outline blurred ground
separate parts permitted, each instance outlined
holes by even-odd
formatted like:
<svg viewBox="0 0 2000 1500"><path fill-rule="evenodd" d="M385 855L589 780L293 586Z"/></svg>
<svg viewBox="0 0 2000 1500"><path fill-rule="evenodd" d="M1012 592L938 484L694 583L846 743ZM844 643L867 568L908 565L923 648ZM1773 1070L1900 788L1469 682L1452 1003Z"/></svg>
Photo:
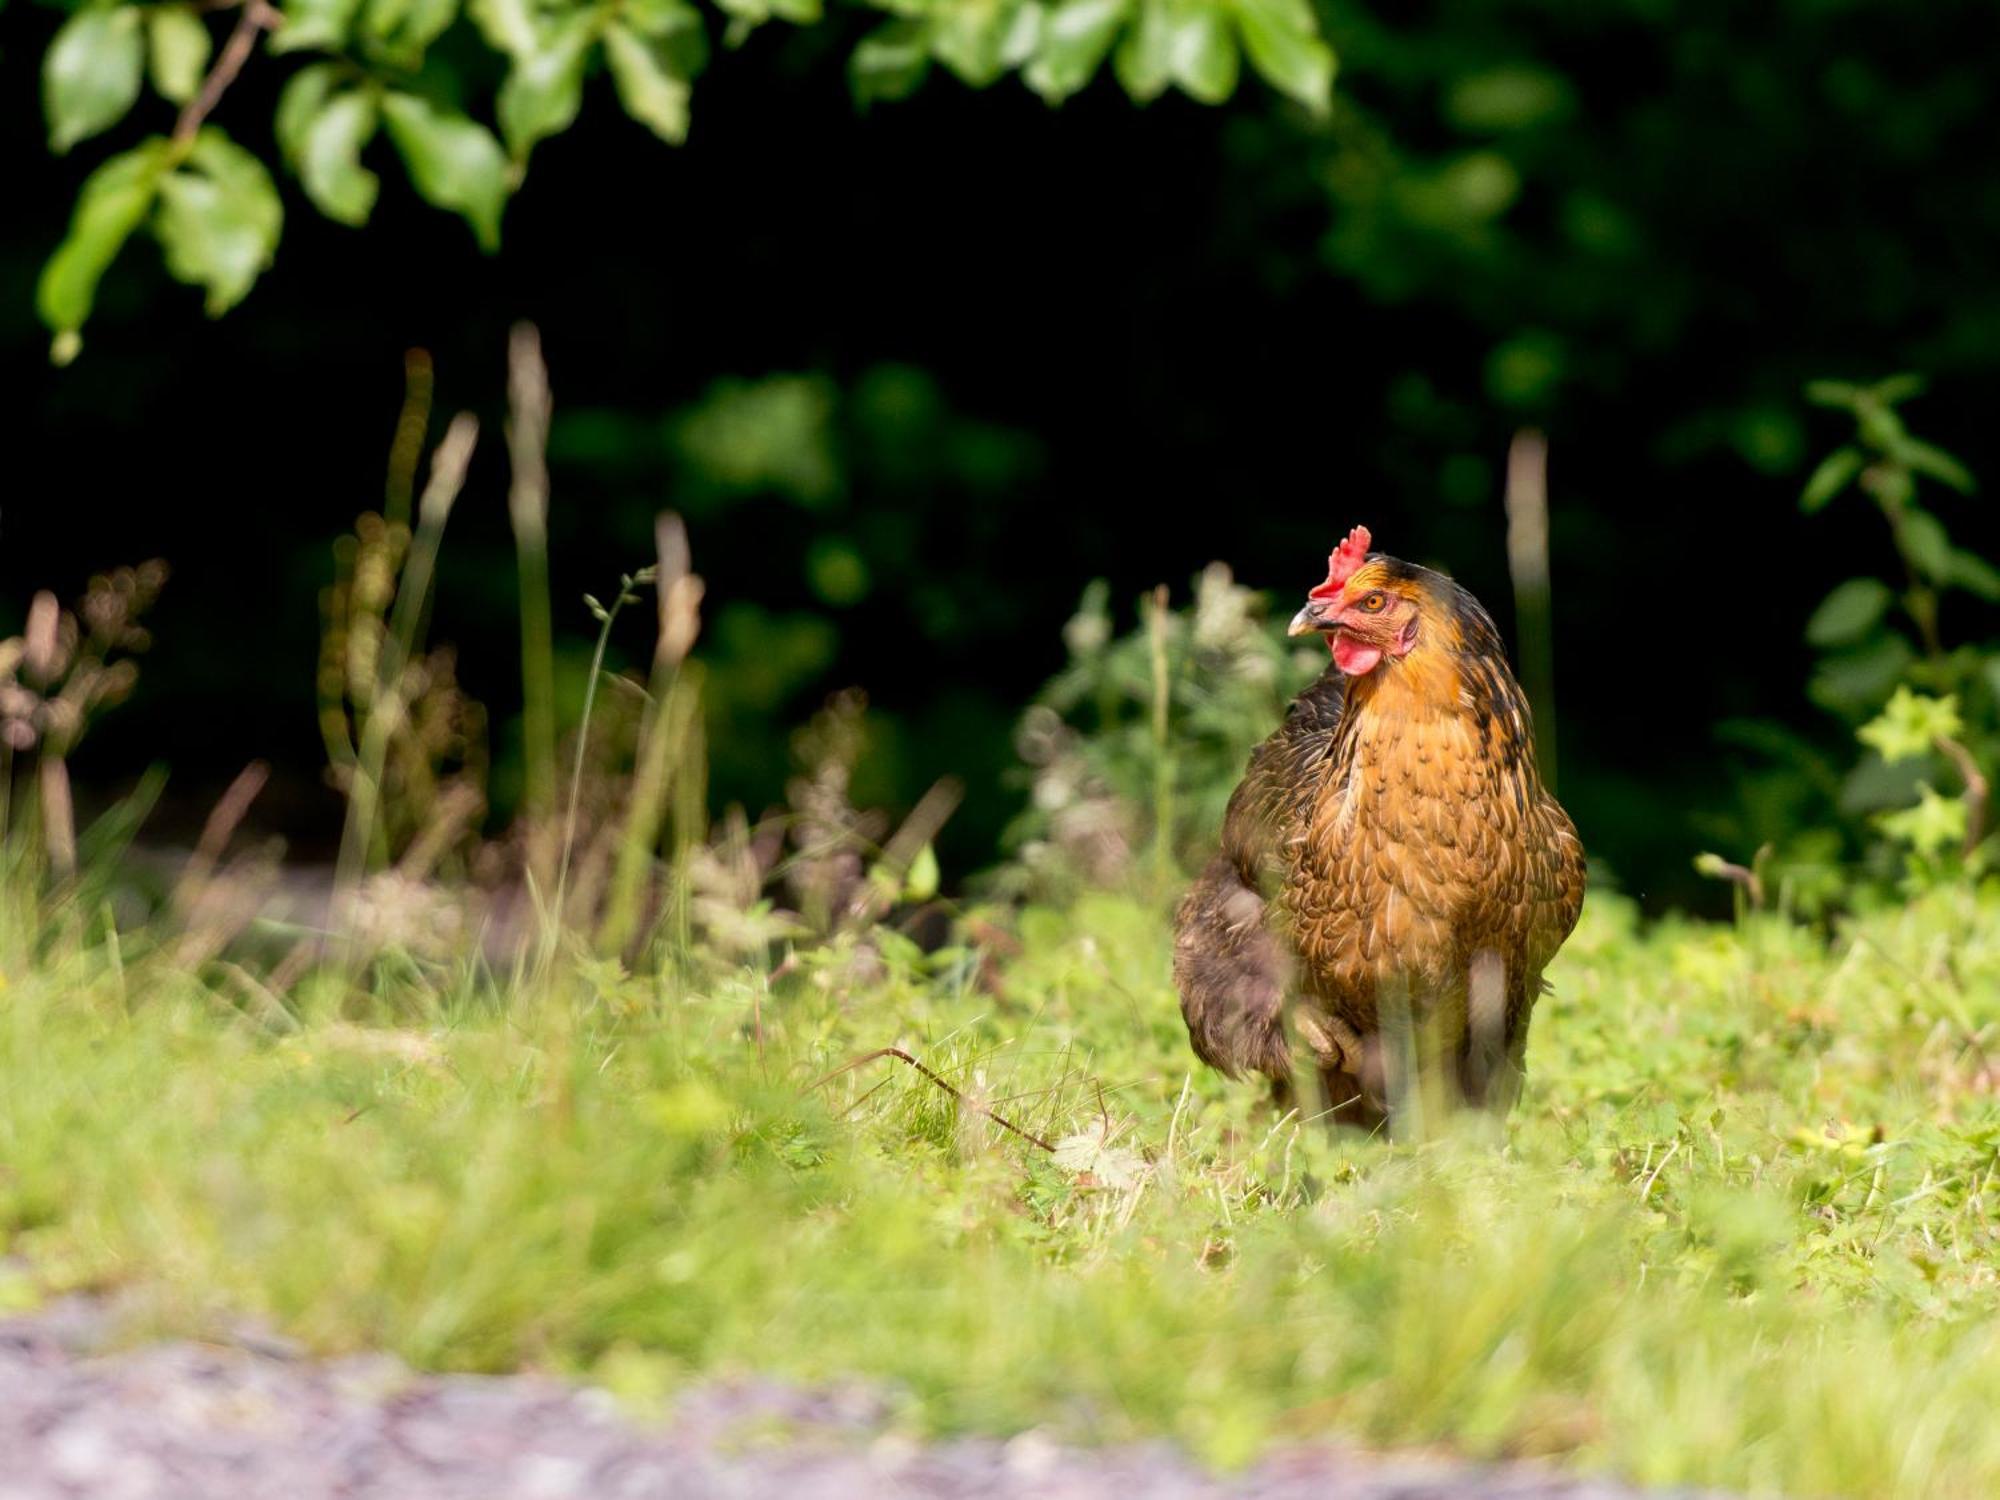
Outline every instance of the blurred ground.
<svg viewBox="0 0 2000 1500"><path fill-rule="evenodd" d="M1164 1443L1091 1450L1059 1446L1037 1435L919 1444L890 1430L893 1404L865 1388L816 1393L774 1383L718 1383L695 1390L662 1428L635 1426L606 1394L532 1377L418 1377L387 1356L312 1363L277 1341L248 1337L230 1345L178 1344L96 1353L116 1321L104 1304L74 1298L36 1316L0 1322L0 1500L205 1500L281 1496L288 1500L554 1500L670 1496L685 1500L782 1495L789 1500L842 1500L849 1496L1069 1500L1108 1496L1195 1500L1608 1500L1640 1493L1612 1483L1561 1478L1531 1466L1464 1466L1433 1458L1383 1457L1321 1447L1282 1452L1236 1479L1208 1476Z"/></svg>

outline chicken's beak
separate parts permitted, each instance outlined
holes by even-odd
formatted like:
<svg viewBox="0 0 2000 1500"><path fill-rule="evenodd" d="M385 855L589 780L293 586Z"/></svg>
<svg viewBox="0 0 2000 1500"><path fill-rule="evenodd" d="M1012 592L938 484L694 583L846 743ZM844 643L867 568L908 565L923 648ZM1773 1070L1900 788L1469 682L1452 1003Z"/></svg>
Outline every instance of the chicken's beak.
<svg viewBox="0 0 2000 1500"><path fill-rule="evenodd" d="M1325 601L1311 600L1291 620L1287 633L1291 638L1324 630L1333 623L1328 617L1328 605Z"/></svg>

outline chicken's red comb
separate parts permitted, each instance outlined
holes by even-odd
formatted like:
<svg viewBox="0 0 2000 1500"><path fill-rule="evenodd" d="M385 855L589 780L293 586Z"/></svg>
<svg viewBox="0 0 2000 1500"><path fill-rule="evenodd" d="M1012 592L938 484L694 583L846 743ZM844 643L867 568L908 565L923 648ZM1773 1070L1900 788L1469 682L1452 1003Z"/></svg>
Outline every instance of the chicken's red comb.
<svg viewBox="0 0 2000 1500"><path fill-rule="evenodd" d="M1311 591L1308 597L1314 599L1330 599L1339 595L1346 583L1364 562L1372 544L1371 534L1365 526L1355 526L1330 556L1327 579Z"/></svg>

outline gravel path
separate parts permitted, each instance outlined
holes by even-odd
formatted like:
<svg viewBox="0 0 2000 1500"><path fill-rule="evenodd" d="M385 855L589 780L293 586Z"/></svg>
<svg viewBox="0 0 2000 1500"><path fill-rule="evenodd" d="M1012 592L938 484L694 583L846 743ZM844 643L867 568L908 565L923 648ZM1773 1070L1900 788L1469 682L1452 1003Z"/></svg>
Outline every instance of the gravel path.
<svg viewBox="0 0 2000 1500"><path fill-rule="evenodd" d="M1317 1448L1285 1452L1247 1474L1218 1480L1163 1443L1095 1450L1061 1447L1034 1433L1008 1440L964 1439L921 1445L886 1432L887 1406L868 1392L806 1392L775 1384L712 1385L686 1397L665 1426L635 1425L602 1393L532 1377L420 1377L382 1356L326 1363L296 1358L273 1340L226 1346L177 1344L99 1354L107 1316L86 1303L0 1323L0 1500L490 1500L850 1500L930 1500L1138 1500L1634 1500L1639 1493L1610 1483L1565 1479L1528 1466L1481 1467Z"/></svg>

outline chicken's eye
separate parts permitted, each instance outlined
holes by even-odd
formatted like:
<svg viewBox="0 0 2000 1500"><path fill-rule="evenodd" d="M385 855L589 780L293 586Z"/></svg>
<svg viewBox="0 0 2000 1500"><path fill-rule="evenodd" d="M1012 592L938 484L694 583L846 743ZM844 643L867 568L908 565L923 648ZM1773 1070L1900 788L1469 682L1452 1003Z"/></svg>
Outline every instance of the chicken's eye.
<svg viewBox="0 0 2000 1500"><path fill-rule="evenodd" d="M1367 594L1359 602L1359 608L1363 611L1369 613L1379 613L1386 607L1387 597L1382 591L1376 590Z"/></svg>

